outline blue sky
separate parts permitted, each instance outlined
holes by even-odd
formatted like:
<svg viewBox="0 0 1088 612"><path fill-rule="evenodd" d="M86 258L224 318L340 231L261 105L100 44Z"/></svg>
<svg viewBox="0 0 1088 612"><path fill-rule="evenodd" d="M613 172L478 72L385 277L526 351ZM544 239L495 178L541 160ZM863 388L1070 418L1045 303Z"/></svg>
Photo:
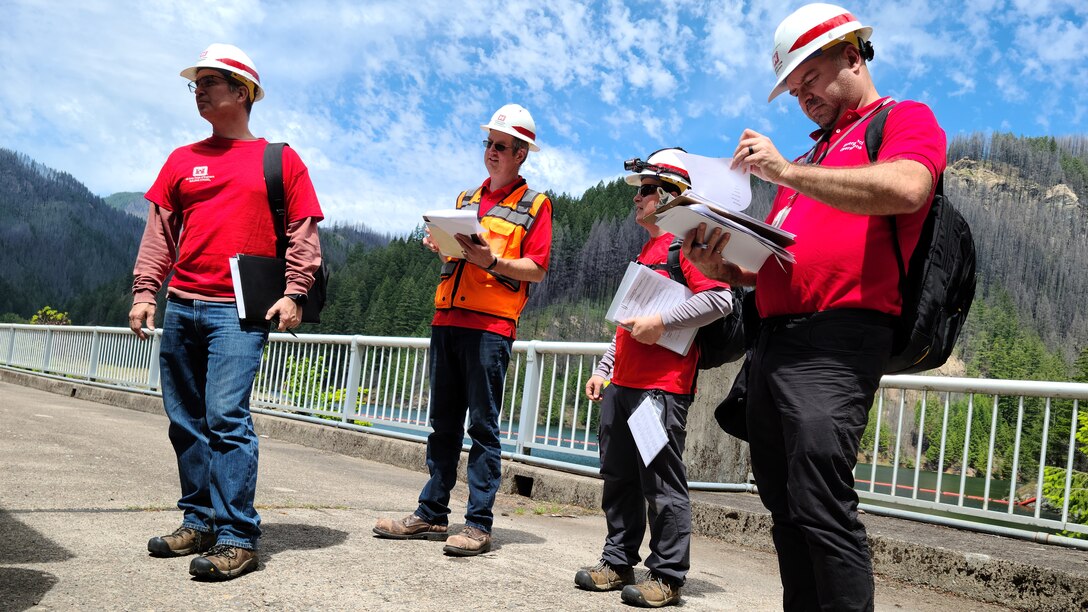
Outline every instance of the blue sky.
<svg viewBox="0 0 1088 612"><path fill-rule="evenodd" d="M0 0L0 65L5 80L0 92L0 145L75 176L97 194L146 190L171 149L210 134L179 74L211 42L235 43L253 57L268 95L255 105L251 125L255 134L292 143L306 161L329 221L364 223L378 231L408 232L424 210L448 206L459 191L484 179L480 127L501 104L518 101L534 114L541 152L531 155L522 172L533 187L575 194L622 173L622 160L675 144L700 155L729 156L739 135L747 126L770 136L786 155L804 152L812 126L788 95L765 103L774 80L769 55L777 22L804 2L574 1L567 0L298 2L174 0ZM962 2L884 0L843 3L866 25L872 25L876 57L870 66L880 94L928 102L949 135L998 131L1024 135L1088 134L1088 4L1080 0L986 0Z"/></svg>

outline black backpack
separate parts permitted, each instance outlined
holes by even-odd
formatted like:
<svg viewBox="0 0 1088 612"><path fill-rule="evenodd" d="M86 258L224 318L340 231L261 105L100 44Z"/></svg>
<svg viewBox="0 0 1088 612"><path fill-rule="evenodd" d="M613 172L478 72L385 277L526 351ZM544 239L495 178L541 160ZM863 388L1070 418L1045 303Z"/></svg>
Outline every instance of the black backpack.
<svg viewBox="0 0 1088 612"><path fill-rule="evenodd" d="M898 247L896 217L890 216L894 249L900 274L900 290L902 297L902 313L896 323L892 353L885 370L885 374L906 374L936 368L944 364L951 353L969 312L976 288L976 253L969 225L943 193L943 173L938 179L932 206L924 222L918 243L910 258L909 273L905 273L903 257ZM875 163L882 140L885 120L893 105L888 105L876 114L867 126L865 140L870 161Z"/></svg>
<svg viewBox="0 0 1088 612"><path fill-rule="evenodd" d="M741 289L732 289L733 299L732 312L703 326L696 333L695 342L700 352L697 369L712 369L739 359L745 355L745 337L742 316L742 305L743 295ZM688 284L680 264L680 257L683 238L676 238L670 245L667 263L665 267L671 279L687 286Z"/></svg>

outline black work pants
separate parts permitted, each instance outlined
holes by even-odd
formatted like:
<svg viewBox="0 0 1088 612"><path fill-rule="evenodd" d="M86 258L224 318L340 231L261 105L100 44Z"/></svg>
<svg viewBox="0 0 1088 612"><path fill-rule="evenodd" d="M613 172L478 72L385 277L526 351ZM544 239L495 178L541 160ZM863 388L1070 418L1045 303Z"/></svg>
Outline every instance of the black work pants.
<svg viewBox="0 0 1088 612"><path fill-rule="evenodd" d="M677 585L683 585L690 563L691 512L683 454L686 437L686 417L693 396L624 387L612 383L604 391L601 404L599 437L603 488L602 506L605 513L608 531L601 559L613 565L637 565L640 560L639 550L646 530L648 513L650 532L650 555L644 564L647 568ZM662 420L669 440L648 466L644 465L626 421L646 397L655 395L663 403Z"/></svg>
<svg viewBox="0 0 1088 612"><path fill-rule="evenodd" d="M773 515L773 540L778 554L785 610L873 610L874 592L871 557L864 527L859 520L853 474L860 440L865 429L873 399L892 346L891 316L864 310L834 310L798 317L781 317L764 320L749 369L747 416L753 472L761 499Z"/></svg>

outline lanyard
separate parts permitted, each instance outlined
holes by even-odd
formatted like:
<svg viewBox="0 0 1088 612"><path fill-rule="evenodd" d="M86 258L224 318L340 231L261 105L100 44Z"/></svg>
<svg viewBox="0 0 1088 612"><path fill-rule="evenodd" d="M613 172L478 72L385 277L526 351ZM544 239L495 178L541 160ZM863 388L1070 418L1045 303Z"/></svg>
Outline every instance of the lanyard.
<svg viewBox="0 0 1088 612"><path fill-rule="evenodd" d="M830 141L832 130L828 129L821 136L813 146L805 155L801 163L819 165L829 153L833 145ZM856 128L888 104L894 104L893 100L889 98L851 124L849 128L837 139L835 144L841 142ZM780 228L800 192L795 190L788 200L786 205L776 214L772 222L772 226ZM824 142L828 143L817 159L816 152Z"/></svg>
<svg viewBox="0 0 1088 612"><path fill-rule="evenodd" d="M832 147L831 138L832 130L828 128L821 136L813 146L806 154L802 163L819 165L830 151ZM889 98L851 124L849 128L836 140L836 144L842 140L859 125L863 123L873 115L879 111L888 104L894 104L894 100ZM825 147L817 159L816 152L823 142L827 142L827 147Z"/></svg>

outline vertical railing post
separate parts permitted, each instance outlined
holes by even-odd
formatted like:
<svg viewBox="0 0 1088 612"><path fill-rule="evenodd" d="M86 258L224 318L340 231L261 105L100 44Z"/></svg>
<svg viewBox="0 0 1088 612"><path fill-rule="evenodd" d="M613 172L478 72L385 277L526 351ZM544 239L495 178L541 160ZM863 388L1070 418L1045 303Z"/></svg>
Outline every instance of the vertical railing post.
<svg viewBox="0 0 1088 612"><path fill-rule="evenodd" d="M526 365L522 390L522 400L518 426L518 435L515 453L520 454L528 454L527 444L533 442L536 429L538 402L539 373L540 367L536 347L536 341L529 341L526 355Z"/></svg>
<svg viewBox="0 0 1088 612"><path fill-rule="evenodd" d="M10 366L11 366L13 361L17 330L13 325L10 329L10 334L4 364Z"/></svg>
<svg viewBox="0 0 1088 612"><path fill-rule="evenodd" d="M152 347L149 361L148 376L148 389L155 389L160 387L160 366L159 355L161 347L161 342L162 332L152 335Z"/></svg>
<svg viewBox="0 0 1088 612"><path fill-rule="evenodd" d="M47 373L51 364L51 360L53 340L53 331L50 326L46 326L46 338L41 367L43 373Z"/></svg>
<svg viewBox="0 0 1088 612"><path fill-rule="evenodd" d="M92 340L86 373L87 380L93 380L97 377L98 361L99 363L101 338L97 326L92 333Z"/></svg>
<svg viewBox="0 0 1088 612"><path fill-rule="evenodd" d="M349 422L349 413L354 414L356 405L358 401L362 363L362 359L359 353L359 345L357 340L353 337L350 347L350 351L348 369L348 373L346 379L346 391L341 411L342 422Z"/></svg>

